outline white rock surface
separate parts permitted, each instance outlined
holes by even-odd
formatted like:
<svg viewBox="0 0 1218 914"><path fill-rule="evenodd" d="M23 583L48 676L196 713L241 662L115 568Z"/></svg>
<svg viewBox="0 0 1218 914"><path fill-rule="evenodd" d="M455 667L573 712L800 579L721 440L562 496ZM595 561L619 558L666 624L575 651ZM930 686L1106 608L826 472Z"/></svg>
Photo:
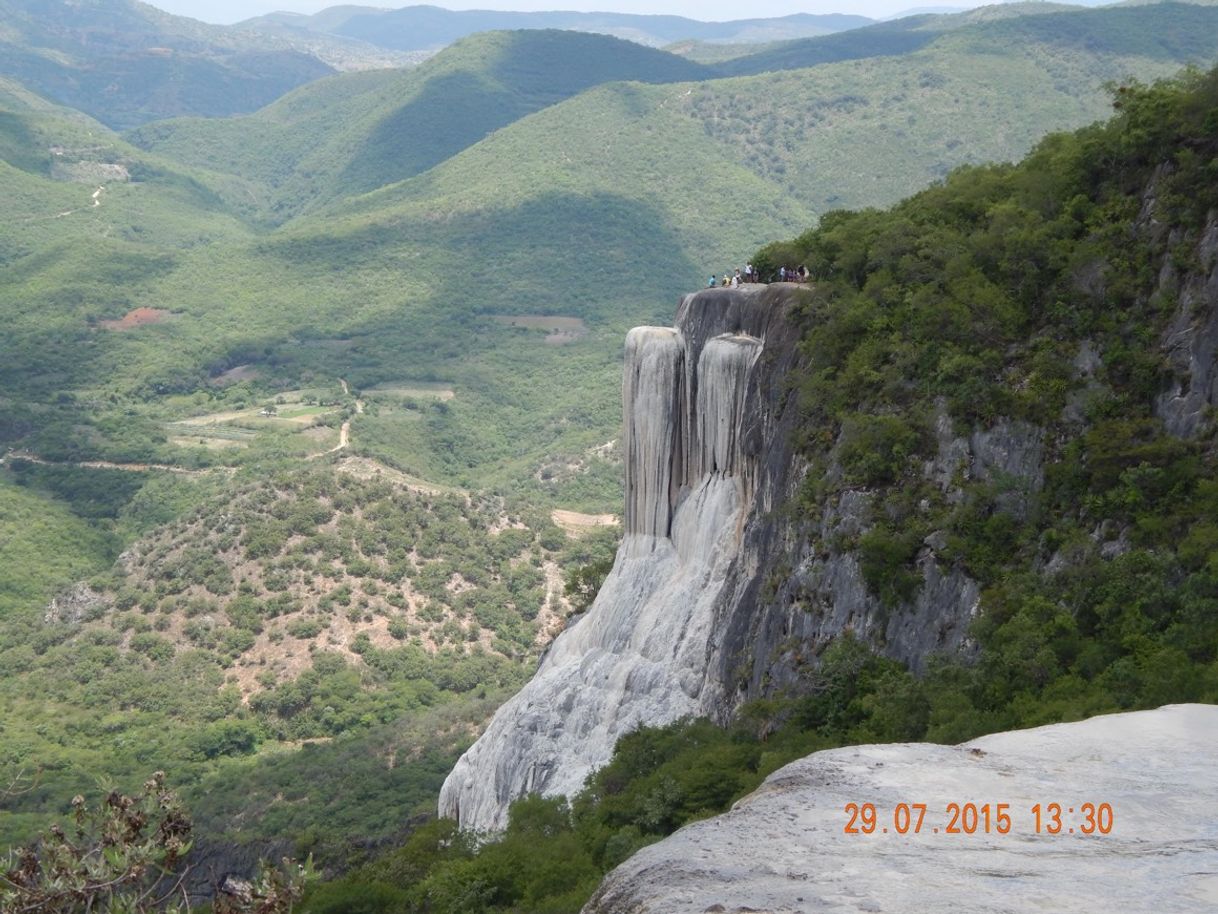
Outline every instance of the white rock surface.
<svg viewBox="0 0 1218 914"><path fill-rule="evenodd" d="M531 792L574 795L590 773L610 760L616 740L641 724L660 725L687 715L708 714L720 690L712 668L715 607L737 553L753 492L741 436L751 375L765 343L750 332L766 325L748 294L726 294L688 296L674 328L637 327L627 336L623 384L624 450L626 461L625 535L613 568L588 613L554 641L530 683L498 711L484 735L462 756L442 788L438 811L468 829L491 832L506 827L509 802Z"/></svg>
<svg viewBox="0 0 1218 914"><path fill-rule="evenodd" d="M1214 914L1218 904L1218 706L1178 705L988 736L957 747L910 744L853 747L816 753L781 769L726 814L688 826L660 843L642 850L608 876L584 914L706 914L712 912L934 914L1031 914ZM947 803L1009 803L1012 826L1010 834L945 834ZM889 834L845 835L846 803L874 803ZM1111 804L1116 816L1111 834L1086 836L1078 832L1085 802ZM895 834L891 813L898 803L927 803L922 834ZM1032 806L1053 802L1063 806L1063 834L1036 834Z"/></svg>

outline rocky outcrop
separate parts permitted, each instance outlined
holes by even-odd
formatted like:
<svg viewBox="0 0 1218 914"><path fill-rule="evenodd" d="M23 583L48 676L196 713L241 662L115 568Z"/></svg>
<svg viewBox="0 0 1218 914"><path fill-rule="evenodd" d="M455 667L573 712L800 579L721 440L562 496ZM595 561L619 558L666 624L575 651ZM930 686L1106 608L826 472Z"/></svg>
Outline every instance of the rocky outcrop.
<svg viewBox="0 0 1218 914"><path fill-rule="evenodd" d="M658 844L643 849L610 874L584 910L586 914L694 914L753 911L793 914L881 912L900 914L1112 911L1202 914L1218 909L1218 840L1210 812L1218 807L1218 777L1212 763L1218 748L1218 706L1181 705L983 737L957 747L917 744L853 747L816 753L779 770L727 814L689 825ZM947 834L949 803L990 805L990 832L981 813L975 833ZM878 824L874 834L845 834L848 804L874 803ZM1114 817L1110 834L1086 836L1083 803L1109 804ZM898 834L893 813L899 804L927 804L921 833ZM1047 835L1050 802L1061 804L1062 834ZM997 803L1009 803L1010 833L997 833ZM1042 804L1042 834L1036 834L1035 804Z"/></svg>
<svg viewBox="0 0 1218 914"><path fill-rule="evenodd" d="M109 611L113 604L113 597L95 590L86 583L80 582L51 600L44 613L44 622L48 624L63 623L74 624L100 616Z"/></svg>
<svg viewBox="0 0 1218 914"><path fill-rule="evenodd" d="M865 532L874 522L871 493L846 488L832 499L820 517L794 518L789 515L807 471L792 443L798 408L788 381L799 358L794 313L803 291L797 285L708 290L684 298L674 328L635 328L626 341L623 394L626 477L624 541L591 610L554 641L531 682L499 711L485 733L460 760L442 788L440 812L475 830L497 830L505 825L509 802L527 793L574 794L591 771L609 761L616 739L641 724L660 725L691 714L726 721L741 703L779 690L807 688L821 649L844 632L853 632L886 653L920 669L932 653L968 649L967 631L979 603L979 585L958 569L940 564L933 537L916 559L923 586L907 605L889 608L867 589L856 553L827 544ZM1015 481L1019 499L1041 485L1040 442L1036 430L1007 422L970 440L954 437L945 415L940 469L947 487L957 473L976 472Z"/></svg>
<svg viewBox="0 0 1218 914"><path fill-rule="evenodd" d="M1210 425L1211 412L1218 403L1218 214L1211 214L1197 245L1195 267L1181 276L1169 255L1160 274L1158 286L1161 294L1175 294L1179 303L1162 340L1172 371L1171 383L1156 401L1156 411L1171 434L1187 438L1195 437Z"/></svg>
<svg viewBox="0 0 1218 914"><path fill-rule="evenodd" d="M775 490L790 477L787 456L772 461L771 442L788 437L779 430L789 398L782 380L794 357L793 289L778 286L704 291L684 299L674 328L635 328L627 338L623 392L626 481L625 536L614 565L589 612L553 642L533 680L498 712L486 732L460 760L443 787L439 810L468 829L491 830L505 826L509 801L530 792L574 794L591 771L608 761L618 738L640 724L663 724L687 715L717 714L723 703L721 637L724 613L736 605L734 594L759 566L756 557L741 560L747 526L775 503Z"/></svg>
<svg viewBox="0 0 1218 914"><path fill-rule="evenodd" d="M1000 507L1021 519L1026 516L1031 499L1043 488L1044 430L1028 423L1003 420L988 428L974 431L970 438L973 477L981 481L991 483L999 492L997 500Z"/></svg>

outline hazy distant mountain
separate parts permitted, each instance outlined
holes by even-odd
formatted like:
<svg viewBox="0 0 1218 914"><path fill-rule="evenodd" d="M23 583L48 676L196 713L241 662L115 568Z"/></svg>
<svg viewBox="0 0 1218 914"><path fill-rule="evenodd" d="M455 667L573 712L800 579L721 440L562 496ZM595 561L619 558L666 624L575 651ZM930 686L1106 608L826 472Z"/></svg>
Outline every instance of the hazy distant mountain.
<svg viewBox="0 0 1218 914"><path fill-rule="evenodd" d="M951 14L963 12L968 8L964 7L941 6L929 6L925 7L917 7L904 10L890 16L883 17L883 21L890 21L913 16L931 14Z"/></svg>
<svg viewBox="0 0 1218 914"><path fill-rule="evenodd" d="M476 31L551 28L604 33L659 47L682 39L755 43L830 34L866 25L875 21L863 16L844 14L798 14L778 18L737 20L729 22L704 22L677 16L638 15L603 12L514 12L481 10L453 11L431 6L412 6L389 11L357 6L334 7L311 16L278 13L250 20L242 25L258 28L288 24L361 40L387 48L406 51L440 48Z"/></svg>
<svg viewBox="0 0 1218 914"><path fill-rule="evenodd" d="M276 21L281 23L304 27L320 31L333 31L355 16L363 14L380 14L388 11L383 7L348 5L340 5L327 8L315 14L305 14L290 12L276 12L253 18L237 24L244 26Z"/></svg>
<svg viewBox="0 0 1218 914"><path fill-rule="evenodd" d="M958 41L986 47L986 52L1010 58L1041 46L1058 46L1085 55L1108 53L1161 60L1206 63L1218 53L1218 44L1207 30L1211 19L1205 7L1213 5L1204 1L1195 3L1151 2L1098 9L1047 2L1021 2L982 7L954 15L919 15L880 23L843 33L782 43L760 52L726 61L717 67L724 74L741 75L804 68L830 63L910 54L954 35ZM1190 31L1196 24L1202 31Z"/></svg>
<svg viewBox="0 0 1218 914"><path fill-rule="evenodd" d="M339 69L359 69L362 55L381 67L399 61L395 55L346 38L315 34L303 39L208 24L166 13L136 0L0 0L0 76L10 77L56 102L79 109L120 130L146 121L179 115L221 116L259 109L290 89Z"/></svg>

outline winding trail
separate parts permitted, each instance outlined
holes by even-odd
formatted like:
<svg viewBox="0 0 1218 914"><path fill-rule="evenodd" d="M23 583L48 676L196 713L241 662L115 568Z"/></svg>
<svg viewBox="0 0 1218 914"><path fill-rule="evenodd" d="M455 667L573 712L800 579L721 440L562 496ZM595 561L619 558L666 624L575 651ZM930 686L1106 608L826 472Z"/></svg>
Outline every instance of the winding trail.
<svg viewBox="0 0 1218 914"><path fill-rule="evenodd" d="M308 455L305 459L312 460L331 455L347 449L350 445L350 432L351 422L348 418L341 424L338 444L328 450ZM357 415L363 414L365 407L364 401L357 398L355 402L355 411ZM351 396L349 385L345 379L339 378L339 383L345 395Z"/></svg>
<svg viewBox="0 0 1218 914"><path fill-rule="evenodd" d="M95 469L109 469L130 472L143 472L158 471L193 477L202 477L217 473L224 473L230 476L234 475L238 468L233 466L220 466L205 468L192 468L179 465L154 463L125 463L101 460L83 461L61 461L49 460L25 451L9 450L4 456L0 456L0 466L13 462L25 462L43 466L62 466ZM351 420L346 420L341 424L338 444L330 449L305 456L305 460L312 460L338 453L349 448ZM355 414L364 414L365 402L357 398L355 402ZM340 378L339 382L345 394L350 397L350 390L346 381ZM100 206L99 195L105 188L98 188L94 195L94 206Z"/></svg>
<svg viewBox="0 0 1218 914"><path fill-rule="evenodd" d="M87 208L99 208L102 204L102 196L105 191L105 186L101 185L92 193L90 206ZM83 210L68 210L56 214L53 218L62 218L70 216ZM32 221L38 217L30 217L27 221Z"/></svg>
<svg viewBox="0 0 1218 914"><path fill-rule="evenodd" d="M15 461L25 462L43 466L63 466L94 469L108 469L132 472L162 471L186 476L201 477L217 473L225 473L232 476L236 471L236 467L223 466L207 468L189 468L178 465L149 463L124 463L100 460L92 461L58 461L48 460L23 451L9 451L4 457L0 457L0 465Z"/></svg>

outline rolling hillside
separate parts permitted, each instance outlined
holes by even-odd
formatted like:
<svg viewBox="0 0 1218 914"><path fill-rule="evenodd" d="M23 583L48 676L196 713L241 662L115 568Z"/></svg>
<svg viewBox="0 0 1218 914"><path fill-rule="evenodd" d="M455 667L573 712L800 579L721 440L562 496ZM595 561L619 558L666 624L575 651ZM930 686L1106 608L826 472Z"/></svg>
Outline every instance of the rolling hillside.
<svg viewBox="0 0 1218 914"><path fill-rule="evenodd" d="M774 48L724 62L716 68L722 75L749 75L780 70L803 69L827 63L904 55L935 45L976 53L1008 54L1032 47L1051 47L1059 54L1077 52L1085 56L1105 53L1125 57L1189 61L1212 53L1212 4L1157 2L1091 10L1050 3L1015 3L983 8L956 15L928 15L914 16L822 38L785 42Z"/></svg>
<svg viewBox="0 0 1218 914"><path fill-rule="evenodd" d="M625 80L662 83L704 78L708 72L697 64L632 43L600 35L538 30L480 34L463 40L413 71L348 74L309 85L250 117L220 123L196 120L160 122L135 131L129 138L138 145L198 166L230 171L271 195L266 202L272 219L280 220L317 202L366 192L420 173L522 117L602 83Z"/></svg>
<svg viewBox="0 0 1218 914"><path fill-rule="evenodd" d="M231 122L170 121L144 127L129 137L137 144L204 168L222 168L243 179L231 201L277 223L321 202L368 191L424 171L509 123L593 85L621 78L657 83L695 80L698 85L682 102L666 103L669 116L692 118L741 165L787 190L813 211L890 202L910 188L941 177L956 164L1016 158L1048 129L1064 129L1102 117L1107 107L1103 83L1134 77L1152 80L1188 63L1205 65L1218 55L1216 8L1190 4L1164 4L1097 10L1025 3L952 16L916 16L804 42L788 42L702 70L682 69L671 58L603 38L552 32L487 33L458 43L413 73L348 75L308 86L262 112ZM552 124L558 138L572 136L590 123L606 129L593 100L570 109L570 123ZM752 75L756 80L709 80L712 73ZM661 105L663 93L653 91L639 96ZM618 129L632 130L628 114ZM321 143L303 140L321 133Z"/></svg>
<svg viewBox="0 0 1218 914"><path fill-rule="evenodd" d="M543 517L526 523L541 543L551 509L606 514L619 505L620 340L629 325L667 320L675 297L738 265L766 240L793 235L832 209L886 205L966 164L1017 158L1048 131L1093 122L1110 108L1104 82L1155 78L1218 58L1218 9L1164 4L1092 11L1007 10L864 29L729 61L735 76L615 38L566 31L498 32L466 38L414 70L338 74L308 83L247 117L157 120L120 137L102 124L134 125L155 113L137 92L109 99L69 95L73 34L22 38L21 60L45 61L54 41L67 42L44 83L24 72L0 83L0 184L10 213L0 228L0 323L0 688L17 721L0 741L0 766L15 766L32 751L52 759L75 739L56 779L70 792L117 752L122 777L165 758L234 807L237 779L342 762L376 739L384 784L407 778L388 761L428 717L412 716L390 735L385 715L427 704L410 638L465 655L470 634L512 668L496 682L514 682L533 633L515 617L476 621L475 597L459 600L460 581L426 580L444 613L424 618L405 587L391 603L379 555L358 545L377 529L357 495L413 538L493 494ZM80 623L45 621L50 600L84 579L127 606ZM450 707L456 732L437 724L444 756L428 755L428 785L486 707L466 688ZM307 477L334 512L289 535L299 501L258 481ZM205 33L155 60L234 68L241 53ZM220 593L197 581L181 587L175 555L192 549L221 555ZM314 724L335 708L332 748L296 754L289 740L317 735L288 721L297 702ZM322 813L283 806L269 785L259 804L285 830L317 824ZM464 532L476 562L502 532L502 517L488 515ZM534 592L536 577L503 573L477 593ZM257 602L261 632L226 616L238 595ZM145 60L102 30L106 60ZM250 533L275 533L275 552L249 558ZM201 100L172 96L163 113L203 112ZM71 795L44 791L28 799L30 815ZM351 648L365 630L380 668ZM275 616L273 602L285 591L303 602ZM353 460L367 486L339 482ZM65 723L38 729L50 702ZM297 667L256 639L291 647ZM523 547L503 560L514 569L531 563ZM352 829L367 828L376 811L366 804ZM238 514L230 529L203 519ZM134 694L153 704L132 718ZM282 702L254 707L262 691Z"/></svg>
<svg viewBox="0 0 1218 914"><path fill-rule="evenodd" d="M947 28L916 52L736 78L670 82L701 69L669 55L601 36L561 32L492 33L465 40L411 73L352 74L321 81L246 119L153 124L131 135L157 156L182 160L176 193L190 193L219 229L168 253L157 235L170 229L112 231L158 210L139 210L152 187L139 182L111 189L78 224L102 239L96 249L73 248L58 262L24 258L10 297L19 354L10 373L67 421L78 398L93 404L92 434L67 442L60 423L10 421L6 439L47 452L200 461L252 460L267 447L299 454L307 444L267 437L238 454L186 449L157 428L199 412L239 411L262 397L342 377L359 390L385 384L443 383L458 392L450 403L350 417L357 447L407 472L448 484L553 487L529 474L564 454L575 462L614 435L613 396L581 397L577 390L611 390L619 329L651 318L666 299L729 267L767 238L789 234L827 210L887 203L965 163L1015 158L1047 130L1094 121L1108 108L1104 81L1165 76L1184 63L1217 57L1218 9L1164 3L1154 7L1044 14ZM97 334L89 326L119 319L141 307L173 316L130 332ZM321 205L274 232L251 233L232 218L235 211L276 222ZM590 486L578 475L565 478L591 506L614 491L609 476ZM1107 29L1034 26L1058 18L1116 23ZM79 276L131 276L98 295ZM63 199L69 186L46 181L37 192ZM1086 48L1061 37L1088 31L1097 36ZM43 351L58 352L53 373L41 368ZM665 80L663 85L604 81L622 78ZM15 253L38 247L13 235ZM255 378L217 387L216 378ZM1010 41L1016 26L1032 37Z"/></svg>
<svg viewBox="0 0 1218 914"><path fill-rule="evenodd" d="M883 204L939 178L958 165L1015 158L1049 129L1062 129L1101 118L1110 106L1104 83L1130 77L1152 79L1172 74L1180 65L1218 60L1218 9L1173 4L1122 10L1078 12L989 21L940 31L929 44L912 54L855 60L811 68L669 86L604 86L517 122L415 180L333 209L335 213L388 214L398 203L444 211L450 224L464 211L526 197L541 187L593 186L665 201L665 209L709 260L727 257L743 243L736 229L718 224L724 214L737 213L736 223L757 225L789 218L798 210L815 213ZM1007 34L1018 25L1032 38L1012 42ZM1091 34L1089 48L1068 41L1070 35ZM1092 29L1089 24L1096 15L1110 25ZM1070 25L1072 16L1086 17L1079 26Z"/></svg>

